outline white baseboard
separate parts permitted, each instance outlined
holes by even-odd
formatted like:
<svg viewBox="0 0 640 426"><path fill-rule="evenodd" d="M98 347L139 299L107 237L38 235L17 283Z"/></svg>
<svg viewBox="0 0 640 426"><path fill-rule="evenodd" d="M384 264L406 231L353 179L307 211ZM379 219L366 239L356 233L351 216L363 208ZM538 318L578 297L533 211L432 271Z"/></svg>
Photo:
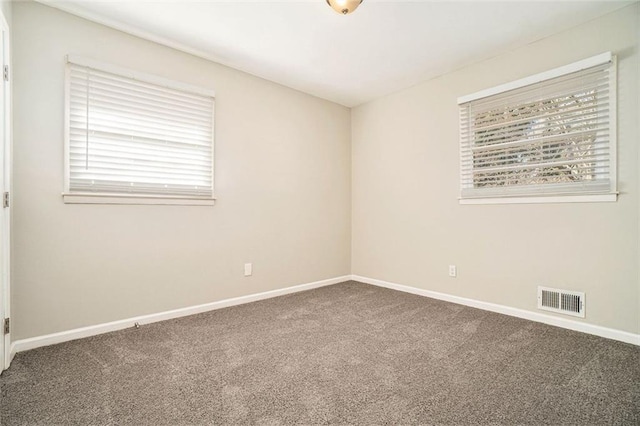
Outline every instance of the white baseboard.
<svg viewBox="0 0 640 426"><path fill-rule="evenodd" d="M18 340L11 344L11 360L16 353L36 348L110 332L132 327L137 323L141 325L177 318L248 303L312 289L348 281L350 275L338 277L294 286L270 291L243 296L169 311L146 315L90 326L70 330L51 334Z"/></svg>
<svg viewBox="0 0 640 426"><path fill-rule="evenodd" d="M317 288L351 280L454 303L503 314L595 335L640 346L640 335L590 324L506 306L446 294L355 275L347 275L320 281L244 296L168 311L125 319L51 334L18 340L12 343L10 349L10 361L18 353L27 350L132 327L137 323L142 325L191 315L252 302Z"/></svg>
<svg viewBox="0 0 640 426"><path fill-rule="evenodd" d="M5 368L5 369L9 368L10 365L14 358L16 354L16 349L15 342L14 342L10 344L9 358L6 363Z"/></svg>
<svg viewBox="0 0 640 426"><path fill-rule="evenodd" d="M572 330L594 335L640 346L640 334L636 334L577 321L511 307L432 291L417 288L356 275L352 275L351 279L355 281L427 297L494 312Z"/></svg>

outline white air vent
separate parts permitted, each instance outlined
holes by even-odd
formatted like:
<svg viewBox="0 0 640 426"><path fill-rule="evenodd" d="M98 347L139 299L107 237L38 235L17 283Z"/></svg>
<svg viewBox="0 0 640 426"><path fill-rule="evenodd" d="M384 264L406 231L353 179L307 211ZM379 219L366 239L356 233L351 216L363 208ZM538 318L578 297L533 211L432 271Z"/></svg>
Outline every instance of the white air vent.
<svg viewBox="0 0 640 426"><path fill-rule="evenodd" d="M538 287L538 309L539 309L580 317L585 318L585 294L581 292L570 291L544 287Z"/></svg>

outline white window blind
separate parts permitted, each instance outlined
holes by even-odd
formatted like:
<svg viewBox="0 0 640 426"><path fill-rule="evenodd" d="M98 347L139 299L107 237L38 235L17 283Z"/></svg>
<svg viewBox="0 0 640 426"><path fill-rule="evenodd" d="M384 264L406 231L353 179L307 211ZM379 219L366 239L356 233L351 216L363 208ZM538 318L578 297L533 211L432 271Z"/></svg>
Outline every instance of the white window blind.
<svg viewBox="0 0 640 426"><path fill-rule="evenodd" d="M459 99L460 111L461 199L500 197L570 196L615 193L615 59L608 53L568 66Z"/></svg>
<svg viewBox="0 0 640 426"><path fill-rule="evenodd" d="M185 85L104 66L74 62L70 57L67 66L67 192L112 195L130 195L213 199L213 112L214 100L211 95L198 93L198 88L184 90Z"/></svg>

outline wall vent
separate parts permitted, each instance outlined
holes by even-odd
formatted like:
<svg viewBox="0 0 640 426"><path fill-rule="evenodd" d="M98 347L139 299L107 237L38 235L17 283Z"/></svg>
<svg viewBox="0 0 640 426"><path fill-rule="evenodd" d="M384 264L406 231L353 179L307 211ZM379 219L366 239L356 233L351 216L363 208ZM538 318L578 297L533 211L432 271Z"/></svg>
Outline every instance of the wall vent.
<svg viewBox="0 0 640 426"><path fill-rule="evenodd" d="M579 292L543 287L538 287L538 309L539 309L585 318L585 296L584 292Z"/></svg>

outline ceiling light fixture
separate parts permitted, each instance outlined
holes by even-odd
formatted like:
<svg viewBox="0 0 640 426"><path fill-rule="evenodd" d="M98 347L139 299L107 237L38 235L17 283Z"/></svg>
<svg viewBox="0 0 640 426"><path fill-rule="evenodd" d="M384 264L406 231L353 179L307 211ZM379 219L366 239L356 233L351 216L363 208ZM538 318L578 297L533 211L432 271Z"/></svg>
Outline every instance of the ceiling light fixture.
<svg viewBox="0 0 640 426"><path fill-rule="evenodd" d="M326 0L327 4L335 10L335 11L344 15L348 14L352 12L361 4L363 0Z"/></svg>

